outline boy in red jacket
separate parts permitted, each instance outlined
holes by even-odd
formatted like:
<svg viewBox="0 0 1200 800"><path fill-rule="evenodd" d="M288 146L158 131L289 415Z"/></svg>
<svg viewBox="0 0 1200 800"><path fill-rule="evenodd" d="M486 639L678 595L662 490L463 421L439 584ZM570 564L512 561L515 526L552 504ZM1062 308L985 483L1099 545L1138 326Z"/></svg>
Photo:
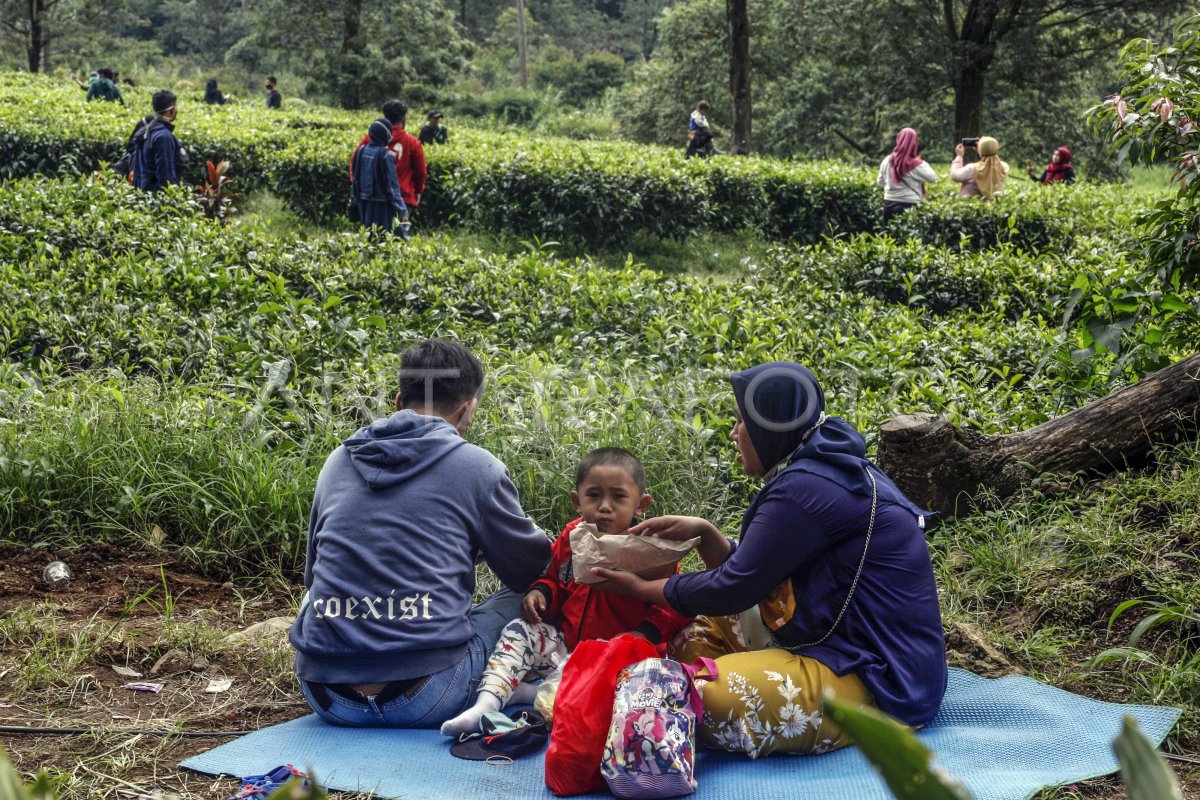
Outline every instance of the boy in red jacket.
<svg viewBox="0 0 1200 800"><path fill-rule="evenodd" d="M571 531L582 522L594 524L600 534L625 534L637 516L643 515L653 500L645 491L644 467L636 457L621 448L603 448L589 452L576 469L576 489L571 492L572 504L581 517L568 524L552 545L550 563L544 576L533 583L523 599L521 619L513 620L504 628L481 679L475 704L440 727L443 736L475 731L482 716L512 703L532 702L537 686L528 681L550 675L583 639L608 639L627 632L646 639L664 649L666 642L691 621L668 606L650 604L609 592L592 590L591 585L577 582L572 577Z"/></svg>

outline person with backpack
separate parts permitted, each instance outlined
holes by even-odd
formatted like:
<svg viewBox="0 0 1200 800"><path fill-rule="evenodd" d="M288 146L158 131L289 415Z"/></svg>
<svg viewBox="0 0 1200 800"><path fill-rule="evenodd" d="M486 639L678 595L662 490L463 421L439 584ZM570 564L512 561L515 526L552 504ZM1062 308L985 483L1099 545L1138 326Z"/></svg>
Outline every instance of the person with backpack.
<svg viewBox="0 0 1200 800"><path fill-rule="evenodd" d="M138 188L148 191L156 191L170 184L179 183L181 174L188 164L187 154L173 133L177 109L177 97L171 90L160 90L154 94L152 101L154 116L148 122L144 120L132 137L132 156L131 160L132 182Z"/></svg>
<svg viewBox="0 0 1200 800"><path fill-rule="evenodd" d="M409 211L401 192L401 187L396 174L396 160L388 146L394 128L388 119L377 119L370 125L366 144L355 149L351 163L351 195L357 207L360 224L366 228L378 228L392 232L396 214L400 216L399 234L407 241Z"/></svg>
<svg viewBox="0 0 1200 800"><path fill-rule="evenodd" d="M99 100L118 102L124 107L125 103L121 93L115 82L115 72L109 67L100 67L94 72L86 85L73 76L72 77L79 86L87 92L86 101Z"/></svg>
<svg viewBox="0 0 1200 800"><path fill-rule="evenodd" d="M711 108L707 101L700 100L690 115L688 143L685 158L696 156L704 158L711 156L715 151L713 143L714 137L706 115Z"/></svg>
<svg viewBox="0 0 1200 800"><path fill-rule="evenodd" d="M403 100L393 99L384 103L381 109L383 120L391 126L391 133L387 146L394 160L396 177L398 181L403 199L410 212L418 208L427 180L428 168L423 146L418 139L405 130L408 106ZM369 138L365 136L359 143L358 148L366 146Z"/></svg>

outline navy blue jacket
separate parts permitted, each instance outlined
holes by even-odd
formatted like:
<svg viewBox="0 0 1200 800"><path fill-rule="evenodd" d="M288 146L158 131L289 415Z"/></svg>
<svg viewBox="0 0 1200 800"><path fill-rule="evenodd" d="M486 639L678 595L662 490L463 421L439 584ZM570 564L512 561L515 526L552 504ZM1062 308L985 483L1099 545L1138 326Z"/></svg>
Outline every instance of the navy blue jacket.
<svg viewBox="0 0 1200 800"><path fill-rule="evenodd" d="M179 183L180 144L173 134L173 124L157 119L149 125L142 141L134 150L132 165L134 185L141 189L155 191L167 185Z"/></svg>
<svg viewBox="0 0 1200 800"><path fill-rule="evenodd" d="M547 566L550 540L524 514L505 466L487 451L465 441L447 421L404 410L360 430L329 456L318 478L310 519L304 582L310 593L290 632L298 677L311 682L339 684L390 682L425 676L459 662L475 633L470 619L477 561L483 560L509 589L523 593Z"/></svg>
<svg viewBox="0 0 1200 800"><path fill-rule="evenodd" d="M794 614L775 634L783 645L811 643L829 632L845 602L862 556L870 517L871 497L851 492L826 477L790 469L769 482L728 559L716 569L670 577L664 593L671 606L688 616L735 614L755 606L779 585L789 581L795 601ZM933 570L925 538L916 516L902 505L880 498L874 530L859 582L843 619L823 643L798 650L800 654L816 659L840 675L854 673L863 681L879 709L909 725L925 724L936 714L947 685L947 670L944 637ZM772 629L782 620L764 619Z"/></svg>

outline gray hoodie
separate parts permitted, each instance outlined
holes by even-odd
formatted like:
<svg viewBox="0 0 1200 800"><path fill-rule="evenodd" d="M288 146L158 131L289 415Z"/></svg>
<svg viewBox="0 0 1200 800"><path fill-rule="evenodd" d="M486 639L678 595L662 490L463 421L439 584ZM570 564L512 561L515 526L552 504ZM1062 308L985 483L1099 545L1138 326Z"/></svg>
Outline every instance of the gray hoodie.
<svg viewBox="0 0 1200 800"><path fill-rule="evenodd" d="M549 539L524 514L505 466L487 451L465 441L448 421L403 410L356 432L329 456L318 478L310 520L304 581L310 594L290 632L299 677L311 682L340 684L390 682L429 675L460 661L474 632L468 616L475 586L475 564L482 558L508 588L521 593L542 573L549 559Z"/></svg>

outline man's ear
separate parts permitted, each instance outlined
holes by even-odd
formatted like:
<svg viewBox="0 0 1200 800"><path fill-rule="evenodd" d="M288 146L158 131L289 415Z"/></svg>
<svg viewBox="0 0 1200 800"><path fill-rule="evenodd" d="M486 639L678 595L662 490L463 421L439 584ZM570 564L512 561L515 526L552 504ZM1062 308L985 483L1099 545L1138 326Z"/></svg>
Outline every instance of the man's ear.
<svg viewBox="0 0 1200 800"><path fill-rule="evenodd" d="M647 493L642 495L637 508L636 516L643 516L654 500L650 494Z"/></svg>
<svg viewBox="0 0 1200 800"><path fill-rule="evenodd" d="M404 409L402 394L398 392L395 397L395 407L398 411Z"/></svg>
<svg viewBox="0 0 1200 800"><path fill-rule="evenodd" d="M464 433L471 423L474 412L478 404L478 397L472 397L461 405L450 415L450 419L460 433Z"/></svg>
<svg viewBox="0 0 1200 800"><path fill-rule="evenodd" d="M577 491L573 489L570 493L571 500L575 513L580 514L581 512L581 507L579 501L579 496Z"/></svg>

